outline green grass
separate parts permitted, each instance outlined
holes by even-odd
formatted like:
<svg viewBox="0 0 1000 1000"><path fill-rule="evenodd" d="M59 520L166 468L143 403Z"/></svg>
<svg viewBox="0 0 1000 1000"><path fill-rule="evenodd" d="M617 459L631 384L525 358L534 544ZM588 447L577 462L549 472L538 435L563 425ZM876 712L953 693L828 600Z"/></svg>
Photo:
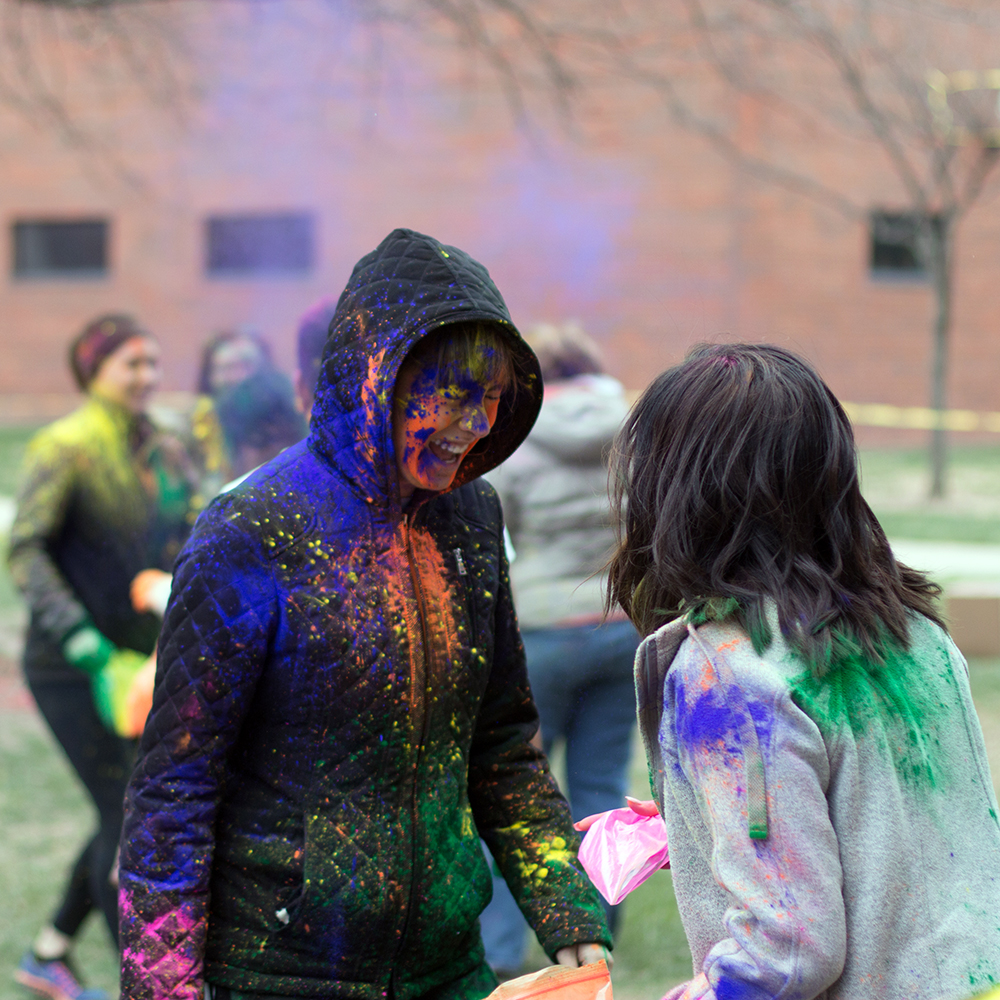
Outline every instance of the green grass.
<svg viewBox="0 0 1000 1000"><path fill-rule="evenodd" d="M0 864L3 888L0 915L0 1000L23 1000L30 995L11 980L12 972L39 926L50 918L75 857L97 820L85 792L38 716L25 712L3 712L0 716ZM117 995L117 963L103 919L92 913L76 948L77 961L89 984L106 989L113 997Z"/></svg>
<svg viewBox="0 0 1000 1000"><path fill-rule="evenodd" d="M0 869L4 881L3 907L0 911L0 1000L26 1000L28 995L9 977L36 930L50 915L76 853L94 824L94 815L86 796L39 716L26 712L0 712ZM691 961L674 899L669 871L659 872L628 898L615 954L614 987L618 1000L635 1000L661 995L669 986L689 978ZM76 948L78 964L90 983L117 995L117 966L102 920L92 915ZM649 798L645 767L637 741L630 782L634 795ZM530 961L538 967L549 963L535 943Z"/></svg>
<svg viewBox="0 0 1000 1000"><path fill-rule="evenodd" d="M921 450L867 449L861 452L862 486L864 494L890 537L911 539L990 543L1000 543L1000 446L979 445L953 448L950 456L947 496L939 501L928 498L930 480L926 452Z"/></svg>
<svg viewBox="0 0 1000 1000"><path fill-rule="evenodd" d="M3 874L3 907L0 911L0 1000L26 1000L27 994L11 980L10 974L38 926L48 918L74 856L94 822L86 797L40 719L31 712L0 713L0 870ZM663 994L669 987L690 977L690 957L672 892L670 872L658 872L626 900L622 926L615 950L614 987L617 1000L643 1000ZM971 661L971 680L995 779L1000 775L1000 659ZM117 996L117 968L102 922L93 915L77 947L78 962L91 983ZM649 795L641 753L632 761L631 782L633 794L645 798ZM536 944L530 958L539 967L547 962Z"/></svg>
<svg viewBox="0 0 1000 1000"><path fill-rule="evenodd" d="M0 1000L24 1000L26 995L9 976L38 926L49 917L70 865L94 821L86 796L40 719L32 713L0 712L0 866L3 907L0 911ZM980 446L953 450L949 497L942 501L927 501L926 455L919 451L868 449L862 453L863 489L890 537L1000 543L1000 447ZM618 1000L635 1000L657 996L691 975L690 958L673 895L670 872L659 872L627 899L615 952L614 987ZM1000 661L979 661L972 663L972 686L987 742L994 776L1000 776ZM102 922L92 916L79 943L78 960L90 983L116 995L117 967ZM0 428L0 495L13 495L19 460L33 429ZM12 650L24 613L6 575L0 569L0 654ZM632 793L644 799L649 795L644 763L638 744L631 774ZM529 959L540 966L546 962L536 944Z"/></svg>
<svg viewBox="0 0 1000 1000"><path fill-rule="evenodd" d="M951 452L948 497L941 501L928 501L929 476L926 452L918 449L864 449L861 454L863 490L890 537L1000 543L1000 445L955 446ZM11 496L15 492L19 465L25 446L37 428L0 427L0 496Z"/></svg>

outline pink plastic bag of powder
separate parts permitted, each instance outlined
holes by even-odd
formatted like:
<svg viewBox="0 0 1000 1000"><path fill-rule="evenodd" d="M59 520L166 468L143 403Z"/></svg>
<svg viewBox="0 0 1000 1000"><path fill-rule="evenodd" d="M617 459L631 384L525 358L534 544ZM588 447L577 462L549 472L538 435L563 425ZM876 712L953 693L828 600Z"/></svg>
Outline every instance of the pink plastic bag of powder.
<svg viewBox="0 0 1000 1000"><path fill-rule="evenodd" d="M579 853L580 860L595 886L610 904L617 904L661 867L670 867L666 831L661 815L649 816L641 815L629 808L619 808L601 814L586 832Z"/></svg>

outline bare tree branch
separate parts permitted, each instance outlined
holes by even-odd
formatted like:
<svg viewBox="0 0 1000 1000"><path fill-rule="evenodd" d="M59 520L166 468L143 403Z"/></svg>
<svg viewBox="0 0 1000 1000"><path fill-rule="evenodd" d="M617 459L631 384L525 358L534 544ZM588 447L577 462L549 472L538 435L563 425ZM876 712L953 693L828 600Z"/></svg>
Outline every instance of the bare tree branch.
<svg viewBox="0 0 1000 1000"><path fill-rule="evenodd" d="M838 33L828 21L808 18L798 4L789 0L764 0L786 12L793 22L801 26L831 61L838 71L848 93L861 116L868 124L874 137L886 152L914 204L925 212L930 209L928 196L889 118L872 96L864 72L853 55L841 41Z"/></svg>
<svg viewBox="0 0 1000 1000"><path fill-rule="evenodd" d="M984 147L980 151L974 165L965 181L965 185L960 194L955 200L956 211L963 214L978 200L1000 157L1000 149L993 147Z"/></svg>
<svg viewBox="0 0 1000 1000"><path fill-rule="evenodd" d="M725 129L716 122L697 113L680 97L669 79L654 75L640 68L631 67L628 72L632 79L649 84L660 92L674 120L683 127L707 139L724 158L757 179L780 186L834 209L848 218L857 218L862 212L861 207L836 190L803 172L799 172L746 152Z"/></svg>
<svg viewBox="0 0 1000 1000"><path fill-rule="evenodd" d="M994 62L1000 43L1000 0L687 0L667 5L643 0L350 0L359 17L373 25L397 23L428 35L440 34L487 63L517 125L533 136L532 108L539 102L555 112L560 128L570 130L583 99L604 84L624 80L657 94L675 124L703 138L736 169L856 220L869 210L854 190L809 154L818 148L880 150L908 208L920 220L920 239L935 298L932 332L931 404L944 407L952 310L954 243L958 220L969 213L997 174L998 151L992 145L1000 126L969 77L996 66L975 65L976 56ZM76 19L83 36L100 28L123 75L141 81L155 102L167 109L186 84L169 57L153 75L158 50L145 28L121 16L172 9L158 0L0 0L0 102L53 131L71 146L112 160L115 154L80 122L60 65L41 65L20 16L26 10ZM928 73L944 80L966 72L967 81L938 91L934 108L928 99ZM935 490L943 489L944 431L933 439ZM731 106L747 102L761 123L748 135Z"/></svg>

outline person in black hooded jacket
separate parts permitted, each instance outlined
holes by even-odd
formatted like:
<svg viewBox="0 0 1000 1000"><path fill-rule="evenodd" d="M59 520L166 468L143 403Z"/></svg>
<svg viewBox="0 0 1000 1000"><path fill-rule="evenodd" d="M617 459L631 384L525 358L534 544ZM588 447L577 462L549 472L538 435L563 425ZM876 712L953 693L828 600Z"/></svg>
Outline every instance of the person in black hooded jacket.
<svg viewBox="0 0 1000 1000"><path fill-rule="evenodd" d="M127 796L121 860L122 998L200 1000L206 982L216 1000L254 996L463 1000L486 996L497 983L484 959L477 918L491 894L491 877L478 840L485 839L546 952L564 965L605 957L610 938L598 898L578 862L569 811L532 739L538 725L510 594L499 501L480 476L515 451L536 418L542 394L536 358L519 336L487 271L463 252L408 230L396 230L356 266L333 319L307 441L288 449L207 508L179 559L161 638L154 701Z"/></svg>

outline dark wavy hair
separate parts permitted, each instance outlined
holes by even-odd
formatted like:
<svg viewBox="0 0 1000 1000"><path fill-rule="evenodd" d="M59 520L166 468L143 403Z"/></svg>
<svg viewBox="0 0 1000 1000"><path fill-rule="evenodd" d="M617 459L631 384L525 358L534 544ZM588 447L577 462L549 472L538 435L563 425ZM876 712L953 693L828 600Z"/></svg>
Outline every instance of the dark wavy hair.
<svg viewBox="0 0 1000 1000"><path fill-rule="evenodd" d="M782 634L818 677L847 656L858 655L882 665L893 648L909 646L908 611L916 611L943 626L934 603L941 589L920 573L896 562L877 519L861 495L856 448L850 423L837 399L808 363L790 351L772 345L726 344L696 346L681 364L662 373L641 396L619 434L612 454L611 491L618 522L618 544L609 564L608 608L620 605L643 635L688 611L698 620L732 617L747 631L759 652L769 644L768 605L773 602Z"/></svg>

